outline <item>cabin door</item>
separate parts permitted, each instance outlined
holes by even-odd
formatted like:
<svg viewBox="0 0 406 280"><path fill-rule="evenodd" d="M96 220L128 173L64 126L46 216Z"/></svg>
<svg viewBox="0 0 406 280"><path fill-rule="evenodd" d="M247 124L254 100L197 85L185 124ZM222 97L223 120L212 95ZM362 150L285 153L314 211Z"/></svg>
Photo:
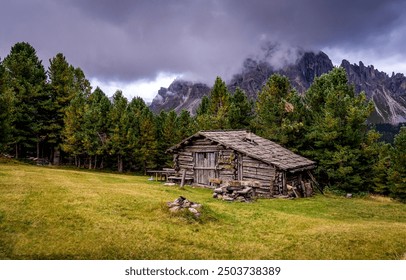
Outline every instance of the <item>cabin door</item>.
<svg viewBox="0 0 406 280"><path fill-rule="evenodd" d="M216 153L214 152L199 152L195 154L195 167L194 165L195 173L195 180L196 184L209 185L209 179L212 178L216 178Z"/></svg>

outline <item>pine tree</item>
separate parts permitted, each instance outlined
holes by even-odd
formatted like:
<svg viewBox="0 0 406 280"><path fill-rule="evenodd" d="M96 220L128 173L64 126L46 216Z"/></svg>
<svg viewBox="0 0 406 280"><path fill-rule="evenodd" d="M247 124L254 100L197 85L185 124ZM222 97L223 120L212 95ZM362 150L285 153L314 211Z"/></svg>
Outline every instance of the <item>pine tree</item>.
<svg viewBox="0 0 406 280"><path fill-rule="evenodd" d="M11 91L5 87L5 70L0 60L0 152L6 152L8 148L8 143L11 139L10 140L13 118L14 104L13 95Z"/></svg>
<svg viewBox="0 0 406 280"><path fill-rule="evenodd" d="M380 142L382 135L374 130L370 130L367 134L365 142L361 146L362 157L360 163L360 168L366 185L371 186L370 191L377 194L384 195L390 195L391 192L390 187L389 176L391 164L391 152L393 148L389 143Z"/></svg>
<svg viewBox="0 0 406 280"><path fill-rule="evenodd" d="M118 172L124 172L124 160L128 152L130 147L128 139L129 117L127 108L128 104L128 100L124 97L121 91L117 91L113 96L113 101L109 116L110 125L109 132L109 151L110 155L117 157L117 168Z"/></svg>
<svg viewBox="0 0 406 280"><path fill-rule="evenodd" d="M28 43L22 42L16 44L12 47L9 55L4 59L3 64L5 69L4 78L4 89L8 94L12 94L12 98L14 102L14 115L12 123L11 139L15 148L15 157L30 155L28 154L39 156L39 145L46 135L46 130L45 123L48 117L46 114L48 104L49 96L46 90L46 77L45 70L41 62L38 58L35 49Z"/></svg>
<svg viewBox="0 0 406 280"><path fill-rule="evenodd" d="M145 175L148 168L156 168L157 165L155 160L157 155L158 151L157 149L158 145L156 137L156 129L155 122L153 114L147 106L142 111L140 118L140 128L139 151L139 159L141 163L142 170L144 171Z"/></svg>
<svg viewBox="0 0 406 280"><path fill-rule="evenodd" d="M178 116L177 123L177 142L173 143L175 144L197 132L197 129L196 124L194 120L189 111L185 110L182 110Z"/></svg>
<svg viewBox="0 0 406 280"><path fill-rule="evenodd" d="M393 197L403 202L406 202L406 126L402 126L400 131L398 135L395 136L394 143L394 148L391 156L392 162L392 166L390 172L391 194Z"/></svg>
<svg viewBox="0 0 406 280"><path fill-rule="evenodd" d="M86 104L86 98L83 93L79 92L75 96L71 101L69 105L65 111L64 122L64 126L62 130L62 137L63 141L61 145L62 150L68 153L75 158L75 165L80 168L84 162L82 158L86 153L86 149L84 145L84 115Z"/></svg>
<svg viewBox="0 0 406 280"><path fill-rule="evenodd" d="M171 158L166 152L168 145L164 137L164 124L168 115L167 111L162 110L159 114L155 116L156 135L157 145L157 153L156 158L157 166L158 168L162 168L167 166L171 159Z"/></svg>
<svg viewBox="0 0 406 280"><path fill-rule="evenodd" d="M181 140L178 133L178 117L175 111L173 110L172 110L168 112L163 124L162 129L162 135L163 139L167 145L167 148L177 143Z"/></svg>
<svg viewBox="0 0 406 280"><path fill-rule="evenodd" d="M129 146L129 151L128 155L129 155L128 161L132 162L132 167L137 170L141 170L143 167L143 163L140 157L140 151L141 145L140 147L141 137L141 119L143 111L147 106L140 96L132 99L128 106L127 113L129 117L129 125L127 133L128 144Z"/></svg>
<svg viewBox="0 0 406 280"><path fill-rule="evenodd" d="M353 87L348 85L345 70L342 68L335 68L329 73L316 78L305 95L304 100L306 124L306 148L305 155L317 161L318 165L317 171L319 180L323 185L332 186L345 191L365 191L369 189L365 182L361 168L360 170L362 159L362 147L365 143L367 134L366 120L373 110L373 104L368 102L364 93L356 95Z"/></svg>
<svg viewBox="0 0 406 280"><path fill-rule="evenodd" d="M228 116L228 122L231 129L249 129L253 118L253 102L249 101L247 96L245 92L238 87L234 93L230 98L230 104Z"/></svg>
<svg viewBox="0 0 406 280"><path fill-rule="evenodd" d="M200 104L196 112L197 116L199 116L203 115L208 114L209 110L209 97L205 95L206 96L203 96Z"/></svg>
<svg viewBox="0 0 406 280"><path fill-rule="evenodd" d="M108 116L110 110L111 104L108 98L101 89L97 87L95 91L87 98L83 114L83 126L82 128L84 133L83 138L84 148L89 158L89 169L97 167L97 157L101 157L101 166L103 166L103 156L107 151L107 140L109 121L107 116Z"/></svg>
<svg viewBox="0 0 406 280"><path fill-rule="evenodd" d="M303 132L302 109L301 100L296 91L293 90L287 77L276 74L271 76L259 94L256 103L256 117L252 126L255 132L268 139L275 141L296 151L300 145Z"/></svg>
<svg viewBox="0 0 406 280"><path fill-rule="evenodd" d="M230 93L229 93L225 83L220 77L217 77L208 97L203 97L202 101L197 111L197 115L196 120L199 130L218 129L225 129L229 128L228 117L229 110L230 104Z"/></svg>
<svg viewBox="0 0 406 280"><path fill-rule="evenodd" d="M208 112L211 118L212 129L225 129L229 128L228 117L230 102L230 93L229 93L225 83L220 77L217 77L211 91L210 91Z"/></svg>
<svg viewBox="0 0 406 280"><path fill-rule="evenodd" d="M51 155L51 159L54 164L58 164L57 160L53 155L59 153L59 149L62 142L61 132L64 126L64 119L67 107L68 107L72 99L78 94L82 94L86 98L91 94L91 87L83 72L80 68L75 68L67 62L66 58L62 53L58 53L55 57L49 60L50 65L48 69L49 83L49 89L52 99L52 110L50 113L51 117L49 122L50 132L48 136L49 137L48 142L50 143Z"/></svg>

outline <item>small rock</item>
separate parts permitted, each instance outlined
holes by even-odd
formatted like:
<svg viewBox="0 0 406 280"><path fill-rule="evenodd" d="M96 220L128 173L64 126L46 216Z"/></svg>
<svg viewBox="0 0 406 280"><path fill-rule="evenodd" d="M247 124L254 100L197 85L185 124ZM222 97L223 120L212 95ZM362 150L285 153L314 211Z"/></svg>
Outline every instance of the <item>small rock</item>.
<svg viewBox="0 0 406 280"><path fill-rule="evenodd" d="M216 188L214 189L214 193L223 193L223 189L220 187L221 188Z"/></svg>
<svg viewBox="0 0 406 280"><path fill-rule="evenodd" d="M191 207L187 209L192 213L195 214L200 213L194 208Z"/></svg>
<svg viewBox="0 0 406 280"><path fill-rule="evenodd" d="M191 208L200 209L202 206L202 204L194 203L192 203L191 207L190 205Z"/></svg>
<svg viewBox="0 0 406 280"><path fill-rule="evenodd" d="M353 197L352 193L347 193L346 196L346 198L352 198Z"/></svg>
<svg viewBox="0 0 406 280"><path fill-rule="evenodd" d="M169 211L174 212L176 212L182 209L180 206L174 206L170 208L169 207Z"/></svg>
<svg viewBox="0 0 406 280"><path fill-rule="evenodd" d="M185 198L181 196L172 203L174 203L178 205L182 205L186 198Z"/></svg>

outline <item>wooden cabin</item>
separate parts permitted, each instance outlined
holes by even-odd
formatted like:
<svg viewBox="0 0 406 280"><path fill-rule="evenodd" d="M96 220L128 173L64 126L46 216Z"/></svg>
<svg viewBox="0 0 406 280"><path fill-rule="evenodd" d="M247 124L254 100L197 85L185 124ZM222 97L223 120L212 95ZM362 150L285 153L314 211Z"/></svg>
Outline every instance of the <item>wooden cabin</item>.
<svg viewBox="0 0 406 280"><path fill-rule="evenodd" d="M178 144L168 149L174 156L174 170L186 170L186 176L193 179L193 185L211 187L215 178L222 182L231 181L254 181L256 187L255 192L257 196L270 197L287 195L289 191L295 190L296 196L311 196L313 175L309 171L315 168L315 162L296 154L289 150L273 142L243 130L228 130L223 131L201 131L184 140Z"/></svg>

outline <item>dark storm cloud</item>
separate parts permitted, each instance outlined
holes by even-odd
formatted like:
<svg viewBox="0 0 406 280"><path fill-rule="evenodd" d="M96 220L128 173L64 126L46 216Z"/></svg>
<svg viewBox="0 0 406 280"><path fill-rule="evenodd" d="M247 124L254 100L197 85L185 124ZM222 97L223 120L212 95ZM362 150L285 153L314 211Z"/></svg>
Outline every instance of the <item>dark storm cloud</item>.
<svg viewBox="0 0 406 280"><path fill-rule="evenodd" d="M269 41L279 42L279 56L283 57L287 46L318 50L328 48L351 52L366 53L377 56L366 62L373 65L372 59L395 55L404 60L402 48L406 42L404 13L406 9L405 1L357 0L316 0L312 1L296 0L292 1L280 0L275 1L263 0L238 1L230 0L189 0L177 1L149 0L142 1L124 0L64 0L60 1L44 0L23 1L19 0L5 0L0 11L0 55L5 56L16 41L28 41L35 47L42 59L47 60L59 52L64 53L70 63L83 69L88 76L106 80L117 80L128 81L155 77L159 72L186 73L189 77L213 82L216 75L228 77L239 67L245 57L257 54L262 46ZM286 58L280 58L286 60L293 59L291 54Z"/></svg>

